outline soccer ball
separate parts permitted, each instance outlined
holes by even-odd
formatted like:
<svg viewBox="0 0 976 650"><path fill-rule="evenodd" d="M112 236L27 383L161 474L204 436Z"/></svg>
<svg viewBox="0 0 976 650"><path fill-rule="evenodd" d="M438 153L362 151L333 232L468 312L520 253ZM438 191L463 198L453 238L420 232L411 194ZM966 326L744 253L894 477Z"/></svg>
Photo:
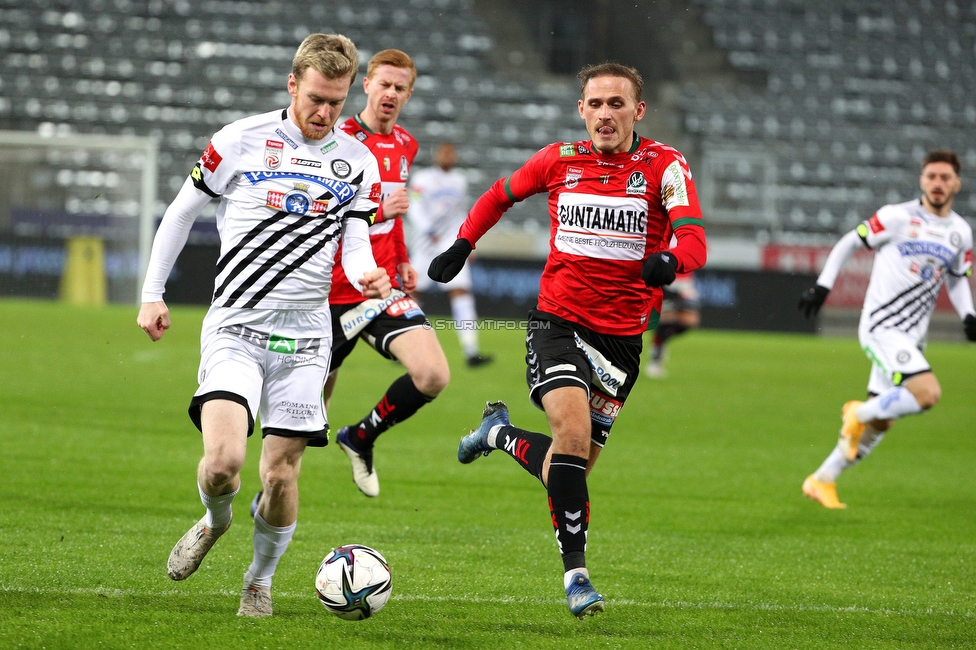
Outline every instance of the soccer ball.
<svg viewBox="0 0 976 650"><path fill-rule="evenodd" d="M369 617L383 608L391 595L392 577L388 561L377 551L364 545L352 544L336 548L327 555L319 566L315 579L315 588L321 602L326 609L340 618L348 620L361 620Z"/></svg>

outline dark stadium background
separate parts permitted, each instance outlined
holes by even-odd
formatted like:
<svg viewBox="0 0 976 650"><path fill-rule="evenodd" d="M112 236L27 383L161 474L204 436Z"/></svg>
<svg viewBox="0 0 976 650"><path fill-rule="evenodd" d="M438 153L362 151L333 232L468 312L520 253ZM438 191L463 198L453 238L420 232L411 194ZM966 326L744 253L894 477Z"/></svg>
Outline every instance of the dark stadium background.
<svg viewBox="0 0 976 650"><path fill-rule="evenodd" d="M159 145L155 212L158 219L215 129L236 118L286 105L285 83L295 45L308 33L335 31L349 35L361 50L362 64L377 50L395 46L413 55L420 70L415 92L399 120L422 142L416 166L430 165L432 147L444 139L455 142L474 197L548 142L586 138L576 107L578 88L573 74L584 64L613 59L635 66L644 75L648 115L638 128L643 135L675 145L691 161L710 239L709 263L699 279L704 296L703 326L748 329L813 330L792 311L800 288L811 281L836 238L883 205L917 196L918 162L927 149L951 146L963 159L964 191L956 198L956 212L976 215L976 193L968 189L976 154L976 2L826 0L815 5L797 0L541 0L531 3L490 0L381 0L374 3L203 1L43 0L32 3L0 0L0 129L50 138L79 134L151 136ZM0 294L58 297L68 237L92 232L105 240L110 300L130 300L110 288L137 273L138 265L120 243L132 230L93 208L102 187L60 181L58 174L21 174L0 160L8 184L0 184ZM517 317L532 300L532 279L546 250L545 204L538 197L516 207L479 247L478 299L483 317ZM211 279L207 269L216 253L206 214L174 272L167 296L171 302L207 303ZM818 328L851 333L870 266L869 255L848 264ZM956 316L943 295L932 335L960 338ZM359 75L345 113L350 114L363 104ZM447 303L432 296L428 310L443 314ZM9 188L15 182L28 185L27 202Z"/></svg>

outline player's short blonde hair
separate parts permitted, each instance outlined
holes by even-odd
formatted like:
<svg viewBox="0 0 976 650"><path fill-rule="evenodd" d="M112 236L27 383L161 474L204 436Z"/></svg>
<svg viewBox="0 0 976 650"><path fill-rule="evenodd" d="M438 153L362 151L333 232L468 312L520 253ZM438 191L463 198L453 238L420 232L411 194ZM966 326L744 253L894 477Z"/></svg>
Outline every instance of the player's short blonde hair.
<svg viewBox="0 0 976 650"><path fill-rule="evenodd" d="M589 81L598 77L608 76L625 78L631 81L634 91L635 103L641 103L643 81L642 77L638 71L634 68L614 62L606 62L599 64L584 67L577 75L580 82L581 99L585 94L585 90Z"/></svg>
<svg viewBox="0 0 976 650"><path fill-rule="evenodd" d="M414 61L409 55L402 51L397 49L386 49L376 53L368 62L367 67L366 77L371 77L375 71L379 66L386 65L409 70L411 74L410 83L412 89L417 76L417 72Z"/></svg>
<svg viewBox="0 0 976 650"><path fill-rule="evenodd" d="M355 79L359 66L359 56L355 45L349 38L340 34L311 34L303 40L295 54L292 71L296 81L301 81L306 70L311 67L319 72L328 79L333 80L350 76L350 86Z"/></svg>

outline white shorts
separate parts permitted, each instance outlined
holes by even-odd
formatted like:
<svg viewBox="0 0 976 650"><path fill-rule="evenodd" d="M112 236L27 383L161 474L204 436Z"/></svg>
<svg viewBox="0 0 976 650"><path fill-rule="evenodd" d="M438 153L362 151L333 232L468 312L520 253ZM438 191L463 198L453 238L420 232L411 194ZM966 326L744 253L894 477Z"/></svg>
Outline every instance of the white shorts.
<svg viewBox="0 0 976 650"><path fill-rule="evenodd" d="M880 394L902 383L903 378L932 370L923 353L923 346L912 337L898 330L886 329L870 332L859 332L859 340L862 348L873 365L868 383L868 392L872 394Z"/></svg>
<svg viewBox="0 0 976 650"><path fill-rule="evenodd" d="M428 256L422 252L417 253L411 252L411 263L417 271L418 277L416 291L425 292L432 290L439 290L446 291L457 290L472 291L472 277L470 269L470 263L466 262L457 276L447 283L437 283L430 279L427 272L434 255Z"/></svg>
<svg viewBox="0 0 976 650"><path fill-rule="evenodd" d="M331 321L328 307L311 310L245 310L212 308L205 318L201 335L201 359L198 376L199 386L191 403L190 416L199 428L199 409L203 402L213 399L230 399L246 406L249 416L249 436L252 432L256 416L260 417L263 435L309 438L311 446L321 446L327 442L328 424L322 395L331 357Z"/></svg>

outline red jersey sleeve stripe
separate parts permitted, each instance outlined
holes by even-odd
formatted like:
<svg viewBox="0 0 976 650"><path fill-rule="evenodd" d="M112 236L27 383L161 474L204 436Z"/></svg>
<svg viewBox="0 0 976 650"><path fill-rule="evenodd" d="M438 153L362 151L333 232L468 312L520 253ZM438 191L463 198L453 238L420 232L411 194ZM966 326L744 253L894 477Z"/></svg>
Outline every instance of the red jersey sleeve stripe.
<svg viewBox="0 0 976 650"><path fill-rule="evenodd" d="M702 218L688 217L683 218L679 218L672 222L672 228L676 229L682 226L695 226L704 228L704 223Z"/></svg>
<svg viewBox="0 0 976 650"><path fill-rule="evenodd" d="M513 193L510 186L511 175L504 180L503 186L505 193L509 200L515 203L520 201Z"/></svg>

